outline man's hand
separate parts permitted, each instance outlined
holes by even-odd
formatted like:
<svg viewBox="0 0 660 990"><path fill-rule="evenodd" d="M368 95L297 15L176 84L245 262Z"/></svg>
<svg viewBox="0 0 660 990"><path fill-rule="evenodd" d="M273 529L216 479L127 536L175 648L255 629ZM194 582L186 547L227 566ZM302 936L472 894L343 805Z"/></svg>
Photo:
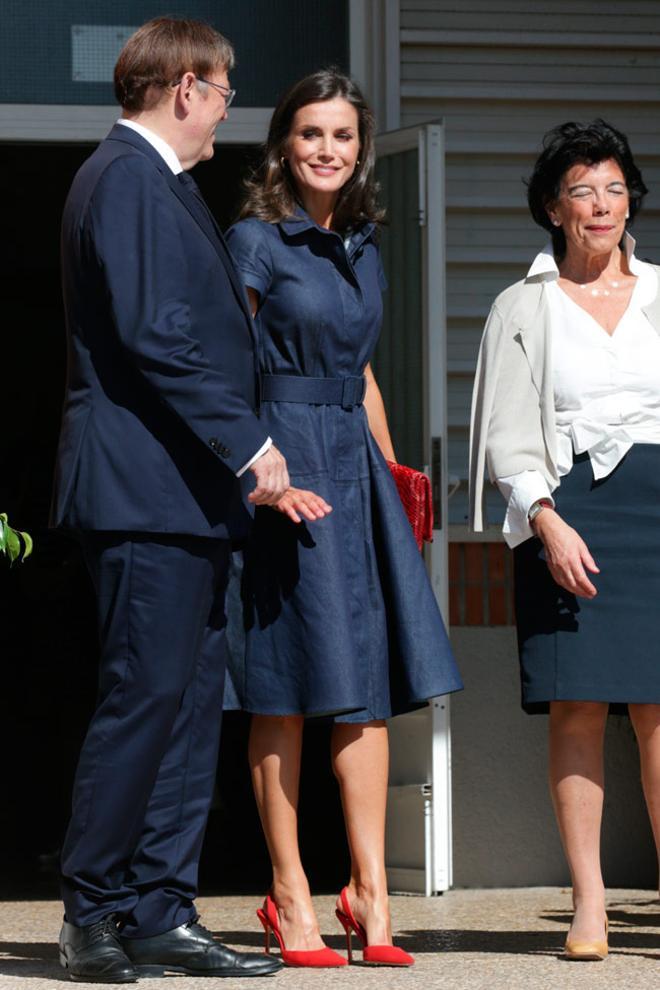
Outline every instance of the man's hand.
<svg viewBox="0 0 660 990"><path fill-rule="evenodd" d="M285 458L273 444L265 453L252 464L249 470L256 476L256 488L247 496L250 502L257 505L275 505L289 488L289 478Z"/></svg>
<svg viewBox="0 0 660 990"><path fill-rule="evenodd" d="M322 497L311 491L290 487L274 507L278 511L286 515L295 523L301 523L303 518L311 522L322 519L331 512L332 508Z"/></svg>
<svg viewBox="0 0 660 990"><path fill-rule="evenodd" d="M598 591L588 577L586 571L596 574L600 572L585 543L576 531L560 518L556 511L545 508L534 520L532 527L544 545L547 564L555 582L578 597L594 598Z"/></svg>

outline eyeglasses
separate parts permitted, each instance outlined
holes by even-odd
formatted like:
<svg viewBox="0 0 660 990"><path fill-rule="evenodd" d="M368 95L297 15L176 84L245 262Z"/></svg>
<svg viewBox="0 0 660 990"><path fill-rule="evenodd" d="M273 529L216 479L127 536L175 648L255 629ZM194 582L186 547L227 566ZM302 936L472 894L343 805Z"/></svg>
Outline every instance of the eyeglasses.
<svg viewBox="0 0 660 990"><path fill-rule="evenodd" d="M196 81L204 83L218 90L223 97L225 104L225 109L228 109L236 95L236 90L212 82L198 76ZM182 79L170 84L174 87L181 85Z"/></svg>
<svg viewBox="0 0 660 990"><path fill-rule="evenodd" d="M236 95L236 90L227 87L220 84L217 84L197 76L198 81L206 84L218 90L223 97L225 102L225 108L228 109Z"/></svg>

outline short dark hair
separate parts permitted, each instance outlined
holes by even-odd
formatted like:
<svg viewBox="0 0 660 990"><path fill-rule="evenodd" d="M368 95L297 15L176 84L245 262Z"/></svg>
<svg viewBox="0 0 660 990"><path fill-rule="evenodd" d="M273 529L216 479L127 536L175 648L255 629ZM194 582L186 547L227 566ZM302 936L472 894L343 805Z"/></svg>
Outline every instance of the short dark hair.
<svg viewBox="0 0 660 990"><path fill-rule="evenodd" d="M127 41L120 54L114 70L114 83L115 95L122 108L131 111L151 110L160 102L165 89L178 82L186 72L192 72L198 77L205 77L220 69L230 70L234 64L234 52L231 43L212 27L204 22L184 18L158 17L143 24Z"/></svg>
<svg viewBox="0 0 660 990"><path fill-rule="evenodd" d="M600 117L587 124L567 122L548 131L543 138L543 149L536 161L532 175L527 184L528 203L533 219L552 235L554 253L557 258L563 257L566 250L566 240L562 228L553 226L546 209L558 197L563 176L574 165L579 163L589 165L608 160L616 161L624 176L630 201L629 210L631 224L648 190L643 181L641 173L634 161L626 136Z"/></svg>
<svg viewBox="0 0 660 990"><path fill-rule="evenodd" d="M353 174L340 191L333 217L333 226L338 230L346 230L366 221L382 222L385 213L378 207L376 199L378 189L373 174L375 159L374 135L375 127L374 116L356 83L333 66L311 74L294 84L279 101L273 113L261 163L246 182L246 199L240 213L241 218L250 216L274 223L294 214L301 199L290 172L283 159L296 112L307 105L342 98L355 108L358 117L359 159Z"/></svg>

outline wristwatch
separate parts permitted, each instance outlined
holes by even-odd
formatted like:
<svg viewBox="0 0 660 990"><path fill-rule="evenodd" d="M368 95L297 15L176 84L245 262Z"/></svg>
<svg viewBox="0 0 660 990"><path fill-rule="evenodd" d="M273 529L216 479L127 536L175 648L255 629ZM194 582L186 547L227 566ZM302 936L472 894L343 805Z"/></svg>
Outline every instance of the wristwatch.
<svg viewBox="0 0 660 990"><path fill-rule="evenodd" d="M554 509L553 502L546 498L541 498L534 502L528 512L528 522L531 524L541 511L545 508Z"/></svg>

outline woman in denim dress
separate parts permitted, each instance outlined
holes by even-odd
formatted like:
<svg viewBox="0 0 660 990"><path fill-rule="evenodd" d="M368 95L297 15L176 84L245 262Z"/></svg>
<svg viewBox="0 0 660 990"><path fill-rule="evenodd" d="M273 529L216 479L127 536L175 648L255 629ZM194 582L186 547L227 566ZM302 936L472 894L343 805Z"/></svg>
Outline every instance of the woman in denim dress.
<svg viewBox="0 0 660 990"><path fill-rule="evenodd" d="M384 834L388 768L387 718L425 705L429 698L460 689L461 683L427 574L386 462L394 456L381 396L369 365L380 331L385 280L378 251L378 212L373 185L373 118L355 84L333 69L307 76L285 95L273 114L263 166L251 181L242 219L228 233L228 244L248 291L260 333L261 416L273 441L286 457L292 486L276 510L258 509L244 564L243 597L246 638L245 666L235 685L242 707L253 714L249 754L255 792L273 866L273 886L259 915L266 930L279 940L285 963L326 967L345 963L321 939L298 847L297 801L304 717L333 716L332 762L340 787L352 863L351 879L338 900L338 920L362 939L365 962L410 966L413 958L392 944L384 860Z"/></svg>

